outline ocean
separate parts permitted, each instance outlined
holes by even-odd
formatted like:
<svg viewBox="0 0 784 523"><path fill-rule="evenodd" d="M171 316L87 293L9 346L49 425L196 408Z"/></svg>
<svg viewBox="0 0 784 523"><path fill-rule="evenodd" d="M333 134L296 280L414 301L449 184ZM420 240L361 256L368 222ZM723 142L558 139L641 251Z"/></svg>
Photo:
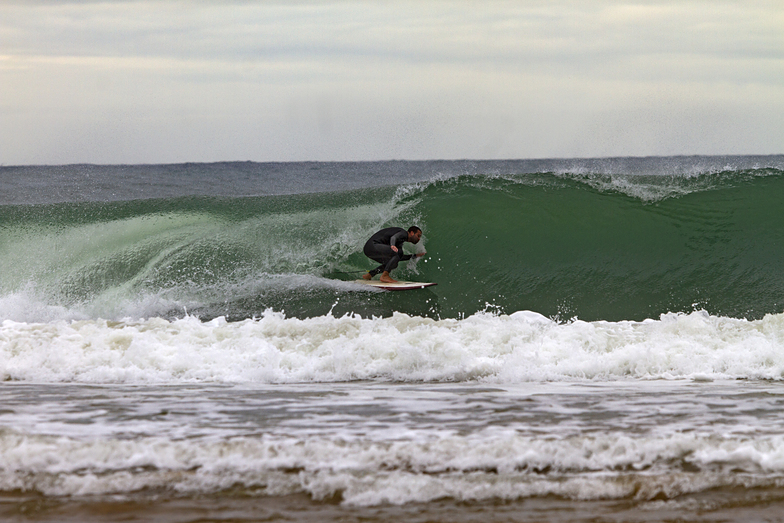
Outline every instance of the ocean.
<svg viewBox="0 0 784 523"><path fill-rule="evenodd" d="M784 155L473 161L425 161L26 166L0 166L0 520L12 522L75 521L422 521L780 521L784 504ZM353 281L376 265L361 253L366 239L383 227L421 226L424 240L405 249L426 255L400 264L393 277L439 284L407 293L372 290Z"/></svg>

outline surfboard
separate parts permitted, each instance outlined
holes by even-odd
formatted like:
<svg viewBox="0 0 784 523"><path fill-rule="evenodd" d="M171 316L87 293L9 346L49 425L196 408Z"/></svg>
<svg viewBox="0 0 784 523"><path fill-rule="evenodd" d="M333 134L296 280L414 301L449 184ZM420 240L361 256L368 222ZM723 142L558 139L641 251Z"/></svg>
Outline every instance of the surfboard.
<svg viewBox="0 0 784 523"><path fill-rule="evenodd" d="M437 283L429 282L398 281L395 283L385 283L378 280L369 280L359 279L355 282L366 285L386 290L395 291L420 289L423 288L437 285Z"/></svg>

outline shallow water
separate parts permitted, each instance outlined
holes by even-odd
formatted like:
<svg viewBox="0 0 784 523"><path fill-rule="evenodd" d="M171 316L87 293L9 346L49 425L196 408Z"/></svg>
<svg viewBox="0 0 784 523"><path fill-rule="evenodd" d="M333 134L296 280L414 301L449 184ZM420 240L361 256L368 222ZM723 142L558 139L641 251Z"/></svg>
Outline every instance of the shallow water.
<svg viewBox="0 0 784 523"><path fill-rule="evenodd" d="M104 516L170 521L291 519L356 520L385 521L398 518L426 521L521 520L654 520L668 513L683 519L721 520L743 514L764 519L774 507L784 507L784 386L779 382L740 380L628 380L608 382L529 383L525 384L356 382L324 384L152 386L4 383L1 391L2 516L33 521L99 519Z"/></svg>

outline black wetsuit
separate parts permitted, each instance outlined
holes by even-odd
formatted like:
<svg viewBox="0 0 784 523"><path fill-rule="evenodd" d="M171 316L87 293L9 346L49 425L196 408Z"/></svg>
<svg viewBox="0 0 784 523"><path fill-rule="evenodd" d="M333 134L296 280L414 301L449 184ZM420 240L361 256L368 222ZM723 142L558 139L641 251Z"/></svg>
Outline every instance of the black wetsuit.
<svg viewBox="0 0 784 523"><path fill-rule="evenodd" d="M388 272L396 268L400 260L408 260L416 256L403 254L402 245L405 241L408 241L408 231L402 228L396 227L390 227L382 230L374 234L366 243L363 250L365 255L382 264L378 267L368 272L373 276L384 271ZM393 251L391 247L393 245L398 248L398 252Z"/></svg>

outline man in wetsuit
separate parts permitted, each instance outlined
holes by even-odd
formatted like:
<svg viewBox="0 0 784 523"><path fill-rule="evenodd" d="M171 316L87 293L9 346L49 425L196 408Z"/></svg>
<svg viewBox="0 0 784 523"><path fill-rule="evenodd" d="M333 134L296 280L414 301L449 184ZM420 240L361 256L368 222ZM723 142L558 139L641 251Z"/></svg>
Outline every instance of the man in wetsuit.
<svg viewBox="0 0 784 523"><path fill-rule="evenodd" d="M397 280L392 279L389 273L398 266L399 261L424 256L424 252L413 255L404 255L402 249L402 243L407 242L416 244L420 241L422 234L421 229L412 225L407 231L403 228L395 227L386 228L374 234L367 242L364 247L364 254L373 260L380 262L380 266L363 275L364 279L369 280L378 273L382 273L379 280L386 283L393 283Z"/></svg>

